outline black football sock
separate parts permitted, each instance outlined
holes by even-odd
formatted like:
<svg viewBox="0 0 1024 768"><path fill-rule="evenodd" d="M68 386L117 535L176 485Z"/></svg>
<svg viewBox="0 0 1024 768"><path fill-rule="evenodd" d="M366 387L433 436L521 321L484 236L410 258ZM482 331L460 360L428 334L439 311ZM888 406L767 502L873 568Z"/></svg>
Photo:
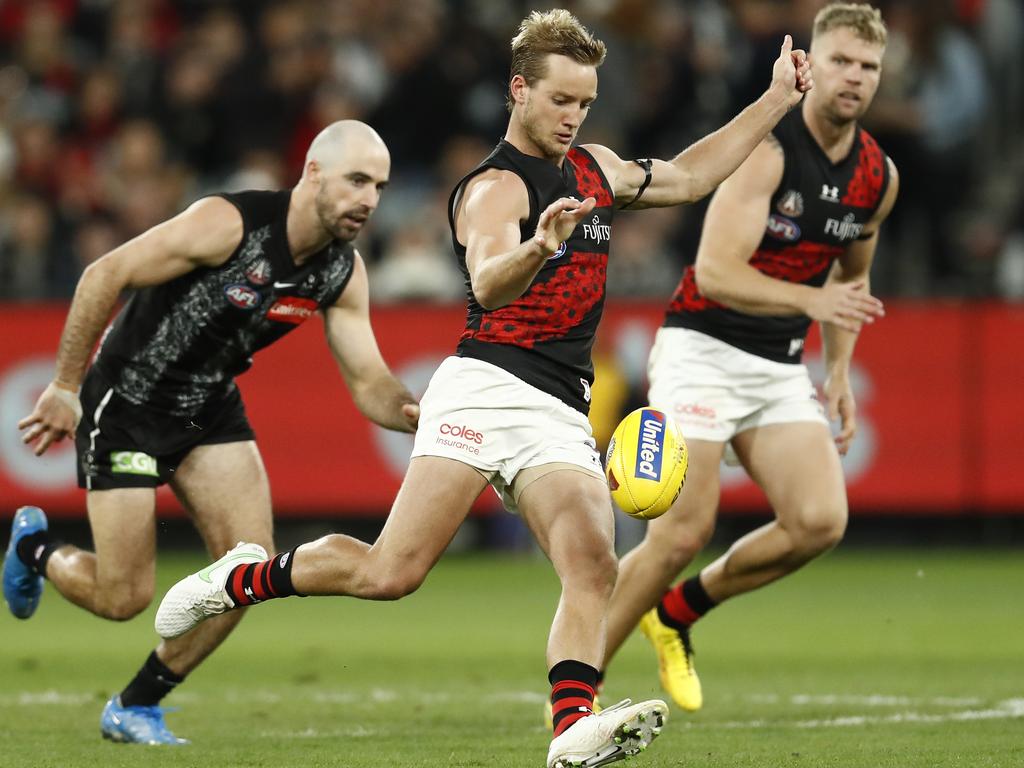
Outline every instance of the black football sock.
<svg viewBox="0 0 1024 768"><path fill-rule="evenodd" d="M120 695L122 706L155 706L179 684L183 681L184 677L173 672L160 660L155 651L153 651L137 674Z"/></svg>
<svg viewBox="0 0 1024 768"><path fill-rule="evenodd" d="M16 545L16 553L19 559L35 573L44 576L48 560L55 550L64 545L62 541L51 539L47 530L41 530L23 537Z"/></svg>
<svg viewBox="0 0 1024 768"><path fill-rule="evenodd" d="M295 550L277 554L266 561L238 566L232 570L227 579L224 589L235 606L244 606L270 599L298 595L292 583L291 572Z"/></svg>
<svg viewBox="0 0 1024 768"><path fill-rule="evenodd" d="M574 660L564 660L555 665L549 673L549 681L552 686L551 696L554 736L557 737L578 720L593 713L593 702L599 674L597 670L582 662Z"/></svg>

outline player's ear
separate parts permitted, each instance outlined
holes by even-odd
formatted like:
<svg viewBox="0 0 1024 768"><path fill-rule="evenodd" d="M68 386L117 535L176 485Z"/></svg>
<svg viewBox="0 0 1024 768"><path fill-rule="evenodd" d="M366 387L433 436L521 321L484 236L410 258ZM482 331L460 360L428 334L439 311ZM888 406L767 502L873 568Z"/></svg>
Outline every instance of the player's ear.
<svg viewBox="0 0 1024 768"><path fill-rule="evenodd" d="M310 160L306 163L304 175L310 182L318 185L322 182L321 168L319 162L316 160Z"/></svg>
<svg viewBox="0 0 1024 768"><path fill-rule="evenodd" d="M521 105L525 104L527 91L529 87L524 77L520 74L515 74L510 81L510 90L514 104Z"/></svg>

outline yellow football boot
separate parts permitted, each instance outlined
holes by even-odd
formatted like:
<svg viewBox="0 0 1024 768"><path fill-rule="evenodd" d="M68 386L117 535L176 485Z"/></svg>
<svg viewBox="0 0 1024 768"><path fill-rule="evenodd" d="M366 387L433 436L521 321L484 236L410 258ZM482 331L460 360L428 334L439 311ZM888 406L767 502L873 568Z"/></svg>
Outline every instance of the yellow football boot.
<svg viewBox="0 0 1024 768"><path fill-rule="evenodd" d="M701 685L693 661L693 652L688 630L679 631L662 623L656 607L643 616L639 625L641 631L653 645L658 658L661 684L678 706L687 711L695 711L700 709L703 702Z"/></svg>

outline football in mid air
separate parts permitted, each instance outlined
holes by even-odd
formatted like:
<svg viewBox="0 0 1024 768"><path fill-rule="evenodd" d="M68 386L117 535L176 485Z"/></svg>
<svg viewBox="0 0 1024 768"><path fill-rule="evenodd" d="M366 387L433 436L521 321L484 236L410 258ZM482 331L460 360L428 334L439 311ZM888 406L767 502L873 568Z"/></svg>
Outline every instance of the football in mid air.
<svg viewBox="0 0 1024 768"><path fill-rule="evenodd" d="M640 408L625 416L615 430L608 446L605 471L613 500L628 515L641 519L654 519L665 513L678 496L684 483L688 462L688 456L685 441L674 420L661 411L653 408Z"/></svg>

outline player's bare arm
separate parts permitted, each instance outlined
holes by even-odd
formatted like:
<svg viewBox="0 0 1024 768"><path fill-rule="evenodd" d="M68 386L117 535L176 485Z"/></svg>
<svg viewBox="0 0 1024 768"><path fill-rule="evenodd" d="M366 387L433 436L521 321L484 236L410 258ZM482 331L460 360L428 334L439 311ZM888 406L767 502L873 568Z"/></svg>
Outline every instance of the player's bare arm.
<svg viewBox="0 0 1024 768"><path fill-rule="evenodd" d="M105 255L87 268L78 283L59 344L54 381L44 390L31 414L20 421L17 427L26 431L21 439L27 444L37 440L35 455L42 455L52 443L72 434L82 414L77 395L91 354L124 289L161 284L201 266L215 267L227 260L240 242L243 229L241 216L233 205L222 198L210 197L196 202L178 216L156 226Z"/></svg>
<svg viewBox="0 0 1024 768"><path fill-rule="evenodd" d="M368 282L365 265L360 255L356 252L353 267L353 274L338 300L324 312L325 327L328 343L356 405L366 417L385 428L407 432L415 431L419 416L419 407L414 397L391 372L380 353L370 320L369 309Z"/></svg>
<svg viewBox="0 0 1024 768"><path fill-rule="evenodd" d="M821 326L826 368L826 379L824 389L827 413L830 420L840 419L840 430L835 439L840 454L845 455L856 433L856 407L849 376L849 366L859 332L831 322L823 322ZM836 262L825 286L863 286L857 290L868 293L870 289L869 277L881 225L891 211L898 194L899 179L895 164L889 159L890 182L882 201L873 217L865 226L861 239L854 241Z"/></svg>
<svg viewBox="0 0 1024 768"><path fill-rule="evenodd" d="M767 91L726 125L688 147L670 161L652 160L650 181L639 198L635 197L647 180L646 170L636 162L623 160L606 147L591 144L585 147L597 158L615 192L616 204L630 208L663 207L696 201L710 193L737 169L784 115L813 87L813 79L805 51L792 49L792 38L787 34L773 69L773 79Z"/></svg>
<svg viewBox="0 0 1024 768"><path fill-rule="evenodd" d="M593 209L595 202L592 198L582 201L564 197L550 205L540 216L534 237L524 242L520 242L520 225L530 214L528 193L521 179L510 171L488 170L468 182L461 204L455 213L457 238L466 245L466 261L474 294L478 303L486 309L491 310L507 305L523 294L547 259L556 252L562 240L568 237L581 219Z"/></svg>

